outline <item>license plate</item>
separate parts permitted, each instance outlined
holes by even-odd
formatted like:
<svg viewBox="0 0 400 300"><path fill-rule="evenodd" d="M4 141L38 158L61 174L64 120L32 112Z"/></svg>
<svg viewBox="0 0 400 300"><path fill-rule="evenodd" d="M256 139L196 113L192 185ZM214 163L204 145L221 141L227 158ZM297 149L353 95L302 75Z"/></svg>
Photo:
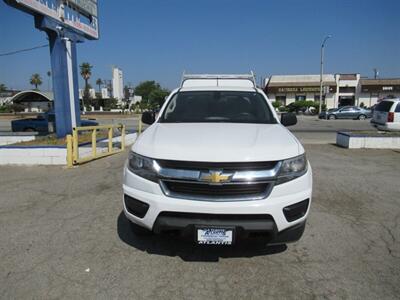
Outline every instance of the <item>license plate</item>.
<svg viewBox="0 0 400 300"><path fill-rule="evenodd" d="M233 242L233 229L219 228L197 228L197 243L200 244L221 245L231 245Z"/></svg>

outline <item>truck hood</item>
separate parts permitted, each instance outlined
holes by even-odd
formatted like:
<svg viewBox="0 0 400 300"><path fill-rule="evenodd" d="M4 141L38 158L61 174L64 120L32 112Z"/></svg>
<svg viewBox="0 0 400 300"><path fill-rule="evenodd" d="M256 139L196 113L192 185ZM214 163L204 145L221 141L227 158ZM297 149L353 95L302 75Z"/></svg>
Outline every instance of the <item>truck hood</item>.
<svg viewBox="0 0 400 300"><path fill-rule="evenodd" d="M271 161L280 160L296 156L303 153L304 149L294 136L284 127L280 124L246 124L224 123L155 123L146 130L138 139L132 147L133 151L141 155L159 159L193 161L222 162L257 161Z"/></svg>

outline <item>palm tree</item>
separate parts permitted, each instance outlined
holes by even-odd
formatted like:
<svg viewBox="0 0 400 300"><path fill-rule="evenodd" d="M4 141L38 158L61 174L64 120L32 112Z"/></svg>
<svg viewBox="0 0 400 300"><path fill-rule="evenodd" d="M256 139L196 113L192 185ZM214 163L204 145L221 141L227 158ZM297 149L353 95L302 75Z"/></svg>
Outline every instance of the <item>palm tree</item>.
<svg viewBox="0 0 400 300"><path fill-rule="evenodd" d="M42 84L42 80L39 74L37 73L36 73L32 75L30 79L30 84L35 86L35 89L38 90L38 86Z"/></svg>
<svg viewBox="0 0 400 300"><path fill-rule="evenodd" d="M89 63L85 62L80 65L80 73L82 77L85 81L85 89L86 89L88 84L88 80L89 80L92 74L91 71L93 67Z"/></svg>
<svg viewBox="0 0 400 300"><path fill-rule="evenodd" d="M99 77L96 81L96 85L98 85L98 92L101 93L101 86L103 83L103 82Z"/></svg>
<svg viewBox="0 0 400 300"><path fill-rule="evenodd" d="M46 73L48 77L48 91L50 91L50 83L51 71L47 71L47 73Z"/></svg>
<svg viewBox="0 0 400 300"><path fill-rule="evenodd" d="M90 79L91 75L92 66L89 63L85 62L80 65L80 73L82 77L85 81L85 86L84 93L82 101L83 101L83 107L84 105L84 100L89 100L89 95L88 80Z"/></svg>

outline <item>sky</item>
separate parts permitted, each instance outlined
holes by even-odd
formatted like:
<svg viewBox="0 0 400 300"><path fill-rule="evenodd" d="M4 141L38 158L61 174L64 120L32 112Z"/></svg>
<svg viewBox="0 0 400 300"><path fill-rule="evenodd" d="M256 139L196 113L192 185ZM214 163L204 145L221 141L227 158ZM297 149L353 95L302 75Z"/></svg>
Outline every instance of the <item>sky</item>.
<svg viewBox="0 0 400 300"><path fill-rule="evenodd" d="M179 85L182 72L193 73L246 73L253 69L258 78L274 75L293 74L319 74L320 48L323 38L328 34L332 35L325 48L325 73L359 73L363 76L372 77L374 67L379 70L380 77L400 77L400 0L281 0L277 1L257 0L140 0L99 0L99 12L100 39L96 41L88 40L77 46L78 63L88 62L93 66L91 83L94 87L96 78L111 79L111 66L119 66L124 72L124 83L135 85L144 80L155 80L164 87L172 89ZM47 42L45 33L35 29L32 16L10 7L0 0L0 53L33 47ZM18 89L30 88L29 79L33 73L40 73L43 79L42 89L47 89L48 83L46 72L50 69L50 59L48 47L10 56L0 56L0 82L11 88ZM80 85L84 86L81 78Z"/></svg>

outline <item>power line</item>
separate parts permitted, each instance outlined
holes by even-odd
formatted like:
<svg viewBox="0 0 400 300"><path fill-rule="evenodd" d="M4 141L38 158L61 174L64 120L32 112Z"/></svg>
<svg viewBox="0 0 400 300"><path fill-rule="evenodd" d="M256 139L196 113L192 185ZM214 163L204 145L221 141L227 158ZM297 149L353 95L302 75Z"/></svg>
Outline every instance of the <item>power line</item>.
<svg viewBox="0 0 400 300"><path fill-rule="evenodd" d="M16 54L23 52L31 51L37 49L41 48L48 47L48 44L44 44L44 45L37 46L30 48L18 50L10 52L5 53L1 53L0 56L6 56Z"/></svg>

